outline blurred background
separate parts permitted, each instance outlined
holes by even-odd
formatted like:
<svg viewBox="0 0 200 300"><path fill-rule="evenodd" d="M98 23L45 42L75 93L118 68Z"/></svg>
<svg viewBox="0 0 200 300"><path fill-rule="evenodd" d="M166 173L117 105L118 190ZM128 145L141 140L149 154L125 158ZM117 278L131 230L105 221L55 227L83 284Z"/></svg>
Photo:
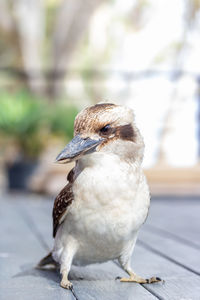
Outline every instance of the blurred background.
<svg viewBox="0 0 200 300"><path fill-rule="evenodd" d="M84 107L102 101L114 102L134 108L137 124L144 137L146 146L145 157L143 165L150 184L153 195L173 194L182 195L200 195L200 189L200 59L200 0L113 0L107 1L95 0L0 0L0 186L1 192L21 190L55 195L66 182L66 175L72 166L54 164L55 158L62 148L73 136L73 120L78 111Z"/></svg>

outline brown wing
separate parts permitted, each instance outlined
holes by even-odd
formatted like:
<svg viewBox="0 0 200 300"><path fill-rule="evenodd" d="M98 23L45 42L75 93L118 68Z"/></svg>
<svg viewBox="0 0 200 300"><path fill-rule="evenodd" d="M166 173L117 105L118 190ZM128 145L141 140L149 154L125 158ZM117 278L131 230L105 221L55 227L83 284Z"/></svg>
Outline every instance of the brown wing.
<svg viewBox="0 0 200 300"><path fill-rule="evenodd" d="M73 169L69 172L71 181L70 179L69 182L61 191L56 198L54 202L53 213L53 237L55 237L57 231L59 226L64 220L64 215L66 214L67 210L67 209L71 204L74 198L72 188L73 178Z"/></svg>
<svg viewBox="0 0 200 300"><path fill-rule="evenodd" d="M74 179L74 167L73 170L72 168L68 174L67 179L69 183L73 183Z"/></svg>

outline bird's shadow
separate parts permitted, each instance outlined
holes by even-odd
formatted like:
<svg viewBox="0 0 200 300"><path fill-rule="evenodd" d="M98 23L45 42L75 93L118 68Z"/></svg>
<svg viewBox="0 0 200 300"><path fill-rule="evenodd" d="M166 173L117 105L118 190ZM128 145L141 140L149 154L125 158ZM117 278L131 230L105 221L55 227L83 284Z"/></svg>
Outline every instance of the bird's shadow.
<svg viewBox="0 0 200 300"><path fill-rule="evenodd" d="M21 271L14 275L13 278L23 277L30 276L38 277L42 277L54 282L59 283L60 281L60 277L59 270L54 268L39 269L35 266L32 264L26 264L20 266Z"/></svg>
<svg viewBox="0 0 200 300"><path fill-rule="evenodd" d="M114 272L113 272L107 268L104 271L104 268L105 264L96 264L82 267L78 266L72 266L72 268L69 275L69 279L73 281L81 280L94 281L102 279L102 278L107 279L112 279L116 277ZM59 283L61 279L59 268L48 268L38 269L34 264L28 263L30 264L25 264L20 266L21 271L14 275L13 278L31 276L38 277L42 277L47 279L55 283Z"/></svg>
<svg viewBox="0 0 200 300"><path fill-rule="evenodd" d="M52 267L40 269L35 266L32 264L25 264L20 266L21 271L12 276L12 278L27 277L27 276L42 277L47 279L56 283L59 283L61 279L59 268L56 268ZM83 272L83 268L72 267L72 270L70 271L69 278L71 280L84 280L82 279L89 280L94 280L97 278L94 278L90 275L92 274L84 274L87 276L83 276L84 270Z"/></svg>

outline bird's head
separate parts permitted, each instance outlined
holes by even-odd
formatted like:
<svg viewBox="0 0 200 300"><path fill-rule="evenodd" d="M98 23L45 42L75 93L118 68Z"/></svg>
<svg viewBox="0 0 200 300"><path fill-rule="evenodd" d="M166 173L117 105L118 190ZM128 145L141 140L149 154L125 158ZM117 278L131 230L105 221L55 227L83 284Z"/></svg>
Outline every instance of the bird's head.
<svg viewBox="0 0 200 300"><path fill-rule="evenodd" d="M57 157L56 161L60 163L66 163L80 159L82 156L96 152L101 153L106 153L118 155L121 159L128 160L142 160L143 156L144 143L139 131L134 123L134 115L132 110L124 106L107 103L100 103L82 110L76 117L74 125L74 137L66 146Z"/></svg>

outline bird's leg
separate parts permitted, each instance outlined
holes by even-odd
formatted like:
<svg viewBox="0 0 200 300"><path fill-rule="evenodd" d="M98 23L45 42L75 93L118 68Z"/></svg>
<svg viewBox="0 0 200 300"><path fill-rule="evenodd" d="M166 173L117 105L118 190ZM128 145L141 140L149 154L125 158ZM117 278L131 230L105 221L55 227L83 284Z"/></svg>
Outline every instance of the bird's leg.
<svg viewBox="0 0 200 300"><path fill-rule="evenodd" d="M152 277L148 279L145 279L139 276L133 272L131 268L129 263L127 263L127 264L123 266L122 264L122 268L128 273L130 277L128 278L124 277L120 278L120 282L129 282L146 283L152 283L162 281L159 277Z"/></svg>
<svg viewBox="0 0 200 300"><path fill-rule="evenodd" d="M152 277L148 279L145 279L139 276L132 271L130 264L132 252L136 241L136 237L132 245L132 247L127 247L126 251L124 251L123 255L118 258L119 262L123 269L128 273L130 277L128 278L122 277L124 278L120 278L120 282L129 282L146 283L153 283L157 282L162 281L159 277Z"/></svg>
<svg viewBox="0 0 200 300"><path fill-rule="evenodd" d="M68 275L71 268L72 263L74 255L76 251L76 246L70 243L69 243L67 247L65 249L62 254L61 260L61 264L60 273L62 274L62 278L60 283L61 287L65 288L66 289L72 289L72 284L68 279Z"/></svg>
<svg viewBox="0 0 200 300"><path fill-rule="evenodd" d="M145 279L141 277L136 274L131 270L130 269L128 270L124 270L131 276L128 278L124 278L126 277L120 278L120 282L131 282L144 283L142 284L147 283L153 283L163 281L158 277L152 277L148 279Z"/></svg>

